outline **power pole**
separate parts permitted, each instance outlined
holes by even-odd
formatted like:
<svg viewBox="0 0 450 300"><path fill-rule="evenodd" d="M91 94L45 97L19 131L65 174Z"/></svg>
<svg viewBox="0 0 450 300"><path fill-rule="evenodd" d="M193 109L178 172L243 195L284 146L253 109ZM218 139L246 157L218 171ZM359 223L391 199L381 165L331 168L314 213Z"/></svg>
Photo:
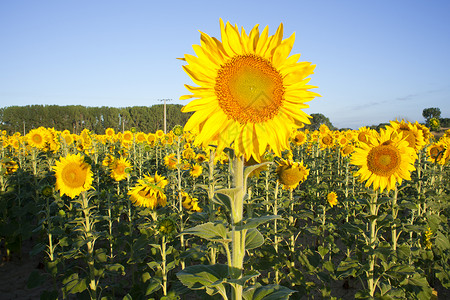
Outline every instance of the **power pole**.
<svg viewBox="0 0 450 300"><path fill-rule="evenodd" d="M166 101L170 101L173 99L161 99L157 100L161 102L162 100L164 103L164 117L163 121L164 125L164 133L167 134L166 119Z"/></svg>

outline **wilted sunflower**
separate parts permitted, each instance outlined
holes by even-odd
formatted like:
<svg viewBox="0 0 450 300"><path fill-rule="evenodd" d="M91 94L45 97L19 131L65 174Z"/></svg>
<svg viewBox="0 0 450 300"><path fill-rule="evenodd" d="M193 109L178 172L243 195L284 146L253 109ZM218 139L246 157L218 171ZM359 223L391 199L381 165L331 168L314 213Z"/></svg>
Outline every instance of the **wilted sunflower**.
<svg viewBox="0 0 450 300"><path fill-rule="evenodd" d="M327 196L327 200L330 206L332 207L336 205L338 203L337 198L337 194L334 192L330 192Z"/></svg>
<svg viewBox="0 0 450 300"><path fill-rule="evenodd" d="M129 172L132 168L130 162L125 158L121 157L118 159L114 159L110 165L109 166L111 172L110 174L112 178L116 181L120 181L125 179L129 176Z"/></svg>
<svg viewBox="0 0 450 300"><path fill-rule="evenodd" d="M135 187L128 192L130 196L131 201L136 205L147 207L154 209L158 205L165 206L167 202L167 198L164 193L164 189L168 182L165 177L161 176L156 173L155 176L144 175L144 178L139 180Z"/></svg>
<svg viewBox="0 0 450 300"><path fill-rule="evenodd" d="M295 162L291 160L281 160L281 162L278 162L279 165L276 170L278 177L279 182L283 185L283 189L295 189L298 185L300 183L307 179L307 177L309 174L309 169L303 165L303 161L299 162Z"/></svg>
<svg viewBox="0 0 450 300"><path fill-rule="evenodd" d="M361 143L360 147L356 148L351 158L351 163L360 168L355 175L359 177L360 181L366 181L365 187L373 186L374 191L380 189L381 193L384 189L393 190L396 184L401 184L403 179L410 180L410 173L415 170L414 163L417 156L415 150L408 146L408 142L402 138L401 134L382 129L380 133L374 132L369 138L369 144Z"/></svg>
<svg viewBox="0 0 450 300"><path fill-rule="evenodd" d="M196 155L195 159L197 163L202 163L206 161L207 159L206 155L205 155L201 153L200 153Z"/></svg>
<svg viewBox="0 0 450 300"><path fill-rule="evenodd" d="M56 166L53 166L53 170L55 171L56 183L56 190L59 190L61 196L65 194L73 199L73 198L77 196L82 192L90 189L93 181L93 174L91 170L91 166L84 161L84 157L79 154L75 155L74 154L70 154L65 157L61 157L59 161L56 162Z"/></svg>
<svg viewBox="0 0 450 300"><path fill-rule="evenodd" d="M304 103L319 95L308 90L315 87L307 84L315 66L308 62L298 62L300 54L289 56L295 39L295 35L283 40L283 24L279 26L275 35L269 36L267 26L260 35L258 24L247 34L243 28L240 33L238 27L220 20L222 42L201 32L201 45L193 45L196 56L186 54L184 58L188 65L182 66L198 87L185 85L192 95L181 96L181 100L195 98L183 108L182 112L194 112L183 129L196 133L195 144L205 146L215 144L219 153L226 147L232 147L238 157L243 156L248 160L252 155L258 162L269 144L277 156L281 156L281 151L289 148L289 138L292 129L300 127L304 123L310 124L307 114L300 110L309 106Z"/></svg>

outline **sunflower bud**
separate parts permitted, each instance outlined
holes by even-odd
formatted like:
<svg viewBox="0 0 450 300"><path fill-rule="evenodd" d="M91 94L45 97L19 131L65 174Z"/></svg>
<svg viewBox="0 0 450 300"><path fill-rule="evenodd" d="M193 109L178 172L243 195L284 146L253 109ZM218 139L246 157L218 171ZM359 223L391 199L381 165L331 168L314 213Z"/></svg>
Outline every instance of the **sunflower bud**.
<svg viewBox="0 0 450 300"><path fill-rule="evenodd" d="M172 131L173 131L173 133L177 136L181 136L183 134L183 130L182 126L178 125L175 125L175 126Z"/></svg>
<svg viewBox="0 0 450 300"><path fill-rule="evenodd" d="M167 236L172 234L176 232L176 222L169 218L165 218L161 220L158 225L158 231L163 235Z"/></svg>

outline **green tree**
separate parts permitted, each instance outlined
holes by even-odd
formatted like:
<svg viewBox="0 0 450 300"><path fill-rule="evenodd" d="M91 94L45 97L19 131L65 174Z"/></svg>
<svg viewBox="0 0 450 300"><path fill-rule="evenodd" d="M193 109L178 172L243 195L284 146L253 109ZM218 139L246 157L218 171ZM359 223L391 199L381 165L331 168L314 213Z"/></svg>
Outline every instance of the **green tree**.
<svg viewBox="0 0 450 300"><path fill-rule="evenodd" d="M324 124L328 126L331 130L335 130L336 128L332 125L331 121L327 117L322 114L318 113L314 114L311 114L312 119L310 119L311 124L305 124L305 128L313 131L316 130L318 130L321 125Z"/></svg>
<svg viewBox="0 0 450 300"><path fill-rule="evenodd" d="M423 110L422 115L426 120L427 124L431 118L433 118L440 119L441 113L440 109L438 108L427 108Z"/></svg>

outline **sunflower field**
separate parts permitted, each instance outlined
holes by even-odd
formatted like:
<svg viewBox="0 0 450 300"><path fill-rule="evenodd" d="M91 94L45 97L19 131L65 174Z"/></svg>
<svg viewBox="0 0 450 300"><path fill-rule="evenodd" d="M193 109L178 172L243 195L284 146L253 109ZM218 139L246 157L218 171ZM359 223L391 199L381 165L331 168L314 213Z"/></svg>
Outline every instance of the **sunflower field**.
<svg viewBox="0 0 450 300"><path fill-rule="evenodd" d="M176 125L168 134L160 130L153 133L107 128L104 134L95 134L86 129L79 134L40 127L26 133L1 134L0 209L0 235L3 259L22 254L25 243L34 242L29 254L41 258L41 268L29 272L28 289L42 287L40 299L231 299L235 300L324 299L430 299L447 294L450 287L449 192L450 131L435 139L427 126L402 120L391 121L385 128L333 131L323 124L318 131L304 130L311 117L301 110L318 95L308 83L315 66L308 62L299 62L300 54L290 55L296 35L283 40L283 24L269 37L267 27L260 33L257 25L248 33L220 20L221 41L201 32L201 44L193 46L196 56L185 54L183 68L197 86L185 85L190 93L179 98L192 100L181 109L192 114L184 127Z"/></svg>
<svg viewBox="0 0 450 300"><path fill-rule="evenodd" d="M108 128L103 136L85 130L80 135L40 127L23 136L18 133L1 135L1 224L2 256L20 255L22 243L32 238L34 245L30 253L41 257L45 267L29 274L28 287L33 288L46 283L51 287L42 292L41 299L183 299L187 297L226 299L234 285L242 285L244 299L305 299L369 297L388 299L430 299L435 288L448 289L450 285L449 192L450 132L436 140L425 126L394 120L391 125L379 132L366 128L344 131L331 131L324 125L319 131L295 130L290 137L291 150L278 157L269 151L261 158L262 164L250 159L243 162L248 175L244 204L245 218L240 226L246 229L243 269L234 274L227 263L232 230L229 188L233 186L232 172L233 152L225 150L218 154L215 147L197 147L192 144L194 136L178 126L168 133L144 133L133 130L116 133ZM336 294L336 287L344 285L346 294ZM393 163L389 170L382 167Z"/></svg>

